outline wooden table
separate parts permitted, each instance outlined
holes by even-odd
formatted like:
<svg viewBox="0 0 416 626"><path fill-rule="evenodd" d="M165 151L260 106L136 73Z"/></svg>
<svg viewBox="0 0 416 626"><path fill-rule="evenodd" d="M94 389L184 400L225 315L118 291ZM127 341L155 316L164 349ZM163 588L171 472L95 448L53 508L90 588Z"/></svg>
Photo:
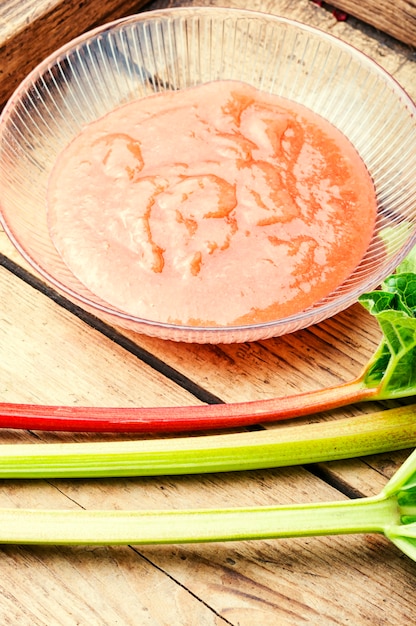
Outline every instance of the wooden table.
<svg viewBox="0 0 416 626"><path fill-rule="evenodd" d="M23 626L222 625L244 626L411 625L416 615L416 565L380 535L338 537L154 547L82 547L2 546L0 553L0 623ZM111 327L79 311L48 288L27 266L0 232L0 396L2 401L91 405L138 406L196 404L216 397L226 402L265 398L331 384L357 375L381 338L377 325L358 304L320 325L292 335L251 344L208 346L164 342ZM93 480L0 480L0 506L64 508L171 508L258 505L350 498L377 493L411 450L315 466L198 476ZM416 60L412 49L351 18L338 23L329 11L305 0L299 2L260 0L251 3L235 0L221 5L256 8L293 17L325 29L361 48L393 74L412 96L416 98ZM5 430L0 433L0 443L100 440L100 436L76 435ZM334 419L380 408L375 402L326 414L310 419ZM149 8L193 3L153 2Z"/></svg>

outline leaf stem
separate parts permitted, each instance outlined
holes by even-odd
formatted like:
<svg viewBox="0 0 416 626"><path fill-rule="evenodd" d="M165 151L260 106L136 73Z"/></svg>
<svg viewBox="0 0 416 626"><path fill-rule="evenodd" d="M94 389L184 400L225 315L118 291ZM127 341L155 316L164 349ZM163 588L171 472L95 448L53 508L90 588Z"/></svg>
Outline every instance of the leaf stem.
<svg viewBox="0 0 416 626"><path fill-rule="evenodd" d="M377 397L378 387L370 388L364 384L361 377L347 383L309 392L264 400L238 403L171 407L131 408L49 406L41 405L6 403L0 404L0 428L53 431L84 432L177 432L246 426L304 416L318 412L372 399Z"/></svg>
<svg viewBox="0 0 416 626"><path fill-rule="evenodd" d="M154 440L48 444L5 444L0 447L0 478L89 477L171 475L248 470L328 461L408 448L416 445L416 404L345 419L301 425L280 426L263 431L203 436L169 438Z"/></svg>
<svg viewBox="0 0 416 626"><path fill-rule="evenodd" d="M85 544L155 544L226 541L372 532L382 532L387 524L400 524L400 517L395 497L385 498L378 496L350 501L265 507L210 510L206 509L178 511L114 511L97 510L93 511L0 509L0 543Z"/></svg>

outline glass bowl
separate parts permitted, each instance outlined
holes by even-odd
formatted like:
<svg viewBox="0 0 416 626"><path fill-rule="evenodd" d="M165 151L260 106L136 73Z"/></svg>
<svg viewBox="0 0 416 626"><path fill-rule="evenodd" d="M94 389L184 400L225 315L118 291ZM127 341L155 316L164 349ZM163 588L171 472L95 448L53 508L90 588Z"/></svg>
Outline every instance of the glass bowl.
<svg viewBox="0 0 416 626"><path fill-rule="evenodd" d="M81 36L51 55L26 78L7 103L0 119L1 222L6 232L20 253L47 282L73 302L110 323L163 339L203 343L221 343L259 340L292 332L324 320L356 302L359 295L375 288L391 273L416 242L416 109L408 96L388 74L365 55L334 37L298 22L252 11L201 7L146 12L110 23ZM221 327L182 326L138 318L112 307L92 293L72 274L56 250L48 231L46 193L49 174L60 152L84 126L123 104L161 91L182 89L220 79L237 80L300 103L329 120L351 141L367 166L376 187L378 211L374 235L364 259L348 279L327 297L296 315L259 324ZM227 299L227 286L218 281L218 293Z"/></svg>

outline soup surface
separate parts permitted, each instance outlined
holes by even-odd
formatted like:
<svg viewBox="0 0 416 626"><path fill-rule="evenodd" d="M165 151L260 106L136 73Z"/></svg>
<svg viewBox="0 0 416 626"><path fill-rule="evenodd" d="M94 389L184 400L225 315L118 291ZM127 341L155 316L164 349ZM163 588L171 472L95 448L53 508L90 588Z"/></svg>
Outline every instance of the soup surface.
<svg viewBox="0 0 416 626"><path fill-rule="evenodd" d="M162 93L129 103L84 128L59 157L49 179L48 202L49 227L55 246L72 273L99 298L120 310L144 319L184 325L213 326L244 325L278 319L302 311L325 297L346 279L362 259L371 240L376 214L375 188L364 164L348 140L333 125L302 106L235 81L217 81L182 91Z"/></svg>

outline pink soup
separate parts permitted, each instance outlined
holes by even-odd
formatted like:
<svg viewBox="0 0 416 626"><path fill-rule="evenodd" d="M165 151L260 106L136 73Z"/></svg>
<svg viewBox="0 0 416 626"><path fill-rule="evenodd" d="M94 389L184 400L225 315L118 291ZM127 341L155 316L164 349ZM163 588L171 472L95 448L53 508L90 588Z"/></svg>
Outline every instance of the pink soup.
<svg viewBox="0 0 416 626"><path fill-rule="evenodd" d="M84 128L60 156L50 176L48 197L50 233L59 253L73 274L92 292L115 308L141 318L182 325L223 326L262 323L298 313L327 296L351 274L366 252L372 237L377 210L374 185L361 159L346 137L327 121L302 106L235 81L218 81L182 91L161 93L125 105Z"/></svg>

